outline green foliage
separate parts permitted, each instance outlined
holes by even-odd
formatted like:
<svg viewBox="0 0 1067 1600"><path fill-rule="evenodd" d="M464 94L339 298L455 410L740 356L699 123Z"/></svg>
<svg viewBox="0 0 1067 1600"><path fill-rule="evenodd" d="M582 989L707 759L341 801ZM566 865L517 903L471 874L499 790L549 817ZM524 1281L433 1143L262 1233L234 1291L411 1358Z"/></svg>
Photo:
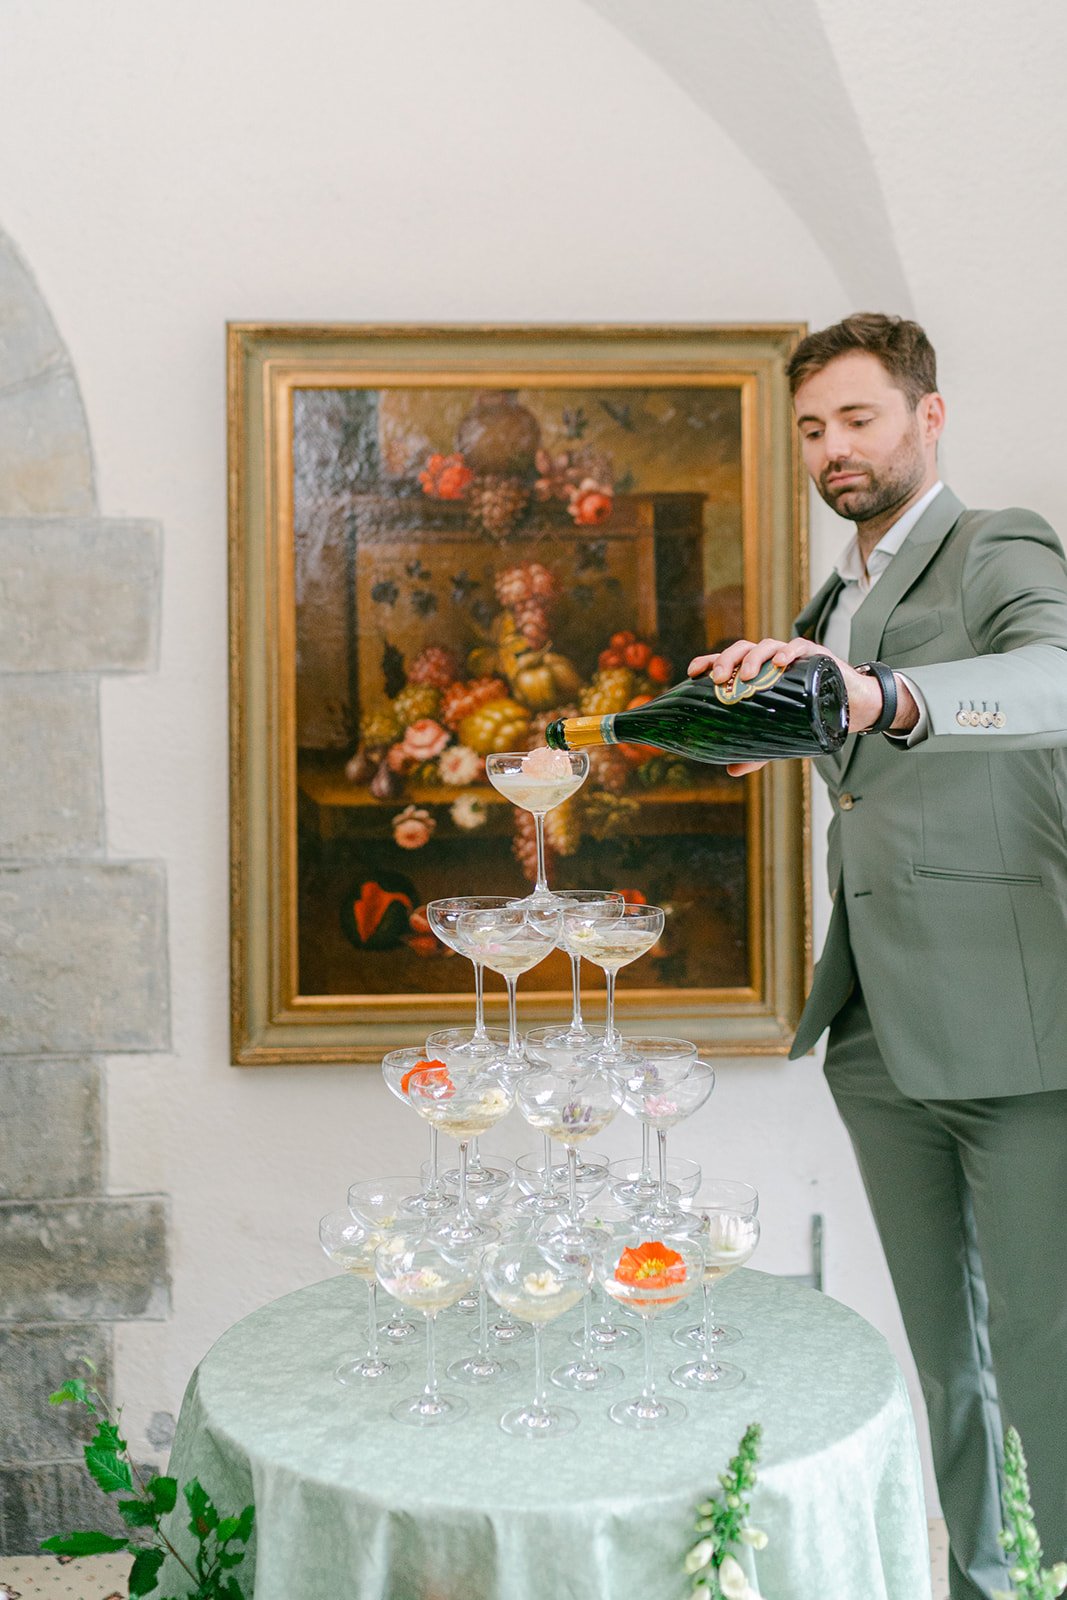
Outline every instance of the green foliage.
<svg viewBox="0 0 1067 1600"><path fill-rule="evenodd" d="M130 1550L135 1554L128 1582L130 1597L145 1596L157 1589L159 1572L169 1552L185 1572L189 1583L182 1600L244 1600L243 1592L230 1570L241 1564L254 1524L254 1507L249 1505L238 1515L221 1517L198 1479L185 1484L182 1491L190 1512L189 1528L198 1543L193 1567L183 1560L161 1528L161 1519L177 1505L177 1481L173 1477L155 1476L143 1483L129 1457L127 1441L121 1437L118 1414L113 1416L101 1392L78 1377L69 1381L49 1397L50 1404L80 1404L97 1420L96 1432L84 1451L86 1466L94 1481L107 1493L126 1493L128 1497L117 1501L117 1510L128 1528L151 1530L151 1543L134 1547L127 1538L84 1530L42 1541L41 1549L58 1555L79 1556Z"/></svg>
<svg viewBox="0 0 1067 1600"><path fill-rule="evenodd" d="M997 1591L997 1600L1055 1600L1067 1587L1067 1562L1058 1562L1050 1570L1042 1567L1042 1549L1036 1530L1029 1494L1027 1465L1018 1431L1008 1428L1005 1438L1004 1484L1004 1505L1006 1524L998 1539L1010 1563L1009 1575L1014 1587L1012 1591Z"/></svg>
<svg viewBox="0 0 1067 1600"><path fill-rule="evenodd" d="M744 1581L732 1551L744 1543L758 1549L766 1544L766 1534L746 1526L749 1493L756 1482L756 1467L762 1430L758 1424L751 1424L746 1430L727 1469L719 1478L719 1489L698 1505L695 1523L697 1538L685 1556L684 1571L691 1576L693 1593L703 1600L724 1600L723 1578L731 1577L730 1594L740 1593L736 1583ZM751 1600L760 1599L749 1587L747 1594Z"/></svg>

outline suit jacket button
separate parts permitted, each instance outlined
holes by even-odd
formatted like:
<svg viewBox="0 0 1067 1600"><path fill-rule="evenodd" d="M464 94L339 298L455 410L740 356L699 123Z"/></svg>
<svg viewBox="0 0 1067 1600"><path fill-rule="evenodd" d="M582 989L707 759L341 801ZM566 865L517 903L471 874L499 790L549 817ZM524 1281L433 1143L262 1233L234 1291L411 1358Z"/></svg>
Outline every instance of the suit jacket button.
<svg viewBox="0 0 1067 1600"><path fill-rule="evenodd" d="M962 709L956 713L956 721L961 727L965 727L969 726L969 713Z"/></svg>
<svg viewBox="0 0 1067 1600"><path fill-rule="evenodd" d="M846 811L851 810L855 803L853 795L848 792L843 792L838 799L838 803L841 810Z"/></svg>
<svg viewBox="0 0 1067 1600"><path fill-rule="evenodd" d="M992 714L987 711L983 711L980 715L979 719L981 727L988 728L992 723Z"/></svg>
<svg viewBox="0 0 1067 1600"><path fill-rule="evenodd" d="M1006 723L1006 718L1003 712L997 711L992 716L992 726L999 729L1004 727Z"/></svg>

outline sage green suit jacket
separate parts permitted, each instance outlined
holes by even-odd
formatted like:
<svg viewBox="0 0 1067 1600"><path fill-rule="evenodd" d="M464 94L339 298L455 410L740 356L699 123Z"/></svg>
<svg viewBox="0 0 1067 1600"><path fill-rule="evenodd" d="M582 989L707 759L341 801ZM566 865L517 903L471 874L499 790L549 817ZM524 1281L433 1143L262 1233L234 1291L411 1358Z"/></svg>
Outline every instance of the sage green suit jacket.
<svg viewBox="0 0 1067 1600"><path fill-rule="evenodd" d="M967 510L946 487L931 503L852 619L851 662L879 659L909 675L927 701L930 736L910 749L879 736L850 736L839 754L816 761L834 803L828 861L834 912L790 1055L809 1052L860 980L881 1054L899 1089L916 1098L979 1098L1067 1088L1067 562L1054 532L1033 512ZM834 573L794 624L796 633L818 638L842 582ZM973 727L971 709L987 717Z"/></svg>

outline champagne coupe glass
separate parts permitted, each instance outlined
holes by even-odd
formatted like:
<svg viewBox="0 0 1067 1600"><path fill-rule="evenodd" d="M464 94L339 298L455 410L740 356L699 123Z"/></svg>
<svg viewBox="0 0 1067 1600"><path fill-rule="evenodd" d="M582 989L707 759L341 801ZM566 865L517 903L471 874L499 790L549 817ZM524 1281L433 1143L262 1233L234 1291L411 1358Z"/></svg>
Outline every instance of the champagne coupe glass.
<svg viewBox="0 0 1067 1600"><path fill-rule="evenodd" d="M397 1421L419 1426L439 1425L455 1421L467 1411L467 1403L461 1397L442 1394L438 1385L435 1344L435 1323L438 1313L455 1302L474 1282L477 1268L476 1258L469 1252L462 1254L450 1251L440 1240L423 1235L396 1235L378 1248L374 1258L377 1280L385 1290L408 1309L422 1311L426 1320L426 1381L422 1394L395 1403L390 1412Z"/></svg>
<svg viewBox="0 0 1067 1600"><path fill-rule="evenodd" d="M486 775L493 787L519 808L531 813L535 820L537 859L536 885L533 891L521 904L555 905L555 898L548 886L545 861L544 818L547 813L565 802L580 788L589 771L589 758L586 752L551 751L546 745L530 751L489 754L486 760Z"/></svg>
<svg viewBox="0 0 1067 1600"><path fill-rule="evenodd" d="M384 1240L387 1231L411 1225L410 1219L413 1212L413 1188L415 1192L414 1205L420 1198L417 1180L401 1177L358 1181L349 1187L347 1196L349 1211L354 1219L369 1232L374 1248ZM378 1331L393 1343L399 1343L416 1334L415 1325L403 1316L401 1308L397 1306L387 1322Z"/></svg>
<svg viewBox="0 0 1067 1600"><path fill-rule="evenodd" d="M586 1352L606 1353L632 1345L637 1337L635 1328L619 1315L619 1308L605 1296L596 1280L595 1271L589 1298L591 1310L597 1311L589 1327L571 1332L571 1343ZM598 1204L588 1215L587 1226L594 1231L603 1248L609 1239L629 1234L633 1227L632 1215L616 1202L610 1201L605 1205Z"/></svg>
<svg viewBox="0 0 1067 1600"><path fill-rule="evenodd" d="M687 1040L658 1036L631 1037L626 1040L626 1051L639 1059L632 1070L642 1071L651 1078L657 1072L671 1073L680 1065L688 1066L697 1056L697 1046ZM652 1171L650 1127L643 1123L641 1165L638 1177L617 1177L613 1171L613 1192L621 1204L637 1206L652 1201L659 1189Z"/></svg>
<svg viewBox="0 0 1067 1600"><path fill-rule="evenodd" d="M530 1071L517 1083L516 1098L520 1111L530 1126L563 1143L567 1150L568 1176L568 1205L565 1228L560 1236L576 1247L590 1242L581 1225L578 1177L577 1146L599 1134L614 1117L622 1100L622 1090L607 1072L576 1068L551 1071Z"/></svg>
<svg viewBox="0 0 1067 1600"><path fill-rule="evenodd" d="M645 1210L649 1202L646 1186L647 1170L642 1155L612 1161L609 1173L609 1185L613 1196L633 1214ZM699 1163L689 1158L667 1157L667 1194L671 1200L679 1201L687 1211L700 1188L702 1180L702 1170ZM658 1177L652 1176L650 1189L652 1201L659 1193ZM629 1199L630 1194L636 1196L640 1190L639 1198ZM647 1125L642 1125L642 1133L646 1133Z"/></svg>
<svg viewBox="0 0 1067 1600"><path fill-rule="evenodd" d="M567 945L564 927L561 931L561 945L569 955L572 972L572 1015L569 1025L561 1029L558 1025L536 1030L526 1035L527 1053L531 1055L531 1043L537 1053L545 1058L543 1064L550 1066L564 1064L558 1058L564 1051L589 1051L602 1041L602 1035L594 1033L585 1026L582 1012L580 980L581 956ZM621 908L627 902L619 891L578 889L574 890L558 890L553 892L561 910L570 905L588 905Z"/></svg>
<svg viewBox="0 0 1067 1600"><path fill-rule="evenodd" d="M511 905L514 897L469 895L440 898L429 902L426 908L427 919L433 932L448 948L472 961L475 980L475 1023L473 1031L468 1030L459 1043L465 1043L475 1054L493 1054L495 1049L495 1042L484 1021L484 970L481 961L460 945L456 931L459 918L468 911Z"/></svg>
<svg viewBox="0 0 1067 1600"><path fill-rule="evenodd" d="M614 1388L623 1378L623 1369L611 1361L600 1360L600 1349L604 1348L603 1340L598 1348L593 1337L593 1270L596 1251L611 1234L611 1225L598 1218L591 1227L584 1230L584 1239L589 1242L564 1251L565 1260L573 1261L585 1270L590 1286L582 1301L583 1322L582 1329L571 1336L571 1342L578 1345L578 1353L551 1371L551 1381L558 1387L584 1393ZM549 1250L558 1250L559 1235L553 1233L551 1222L543 1225L542 1234Z"/></svg>
<svg viewBox="0 0 1067 1600"><path fill-rule="evenodd" d="M555 948L560 933L560 914L554 906L518 904L513 902L503 907L471 910L460 916L457 925L457 937L461 947L471 960L477 960L503 977L507 988L509 1015L509 1043L503 1061L510 1072L524 1071L527 1064L517 1026L517 1004L516 991L518 977L538 964Z"/></svg>
<svg viewBox="0 0 1067 1600"><path fill-rule="evenodd" d="M671 1381L679 1387L709 1393L736 1387L746 1377L743 1369L736 1365L718 1360L713 1333L711 1287L749 1260L758 1245L761 1226L755 1213L709 1206L702 1210L705 1225L693 1240L703 1251L703 1290L702 1353L670 1372Z"/></svg>
<svg viewBox="0 0 1067 1600"><path fill-rule="evenodd" d="M697 1060L682 1072L667 1072L659 1068L657 1080L650 1082L643 1069L620 1078L623 1109L656 1131L658 1145L659 1185L655 1201L635 1217L635 1224L661 1232L692 1227L695 1220L692 1212L685 1212L673 1202L668 1192L666 1140L668 1130L695 1113L706 1101L714 1088L715 1074L710 1064Z"/></svg>
<svg viewBox="0 0 1067 1600"><path fill-rule="evenodd" d="M404 1377L407 1371L407 1365L382 1358L379 1351L376 1301L375 1250L383 1235L367 1229L353 1219L349 1211L326 1214L319 1222L319 1239L322 1249L334 1265L365 1282L368 1293L369 1340L366 1356L343 1361L333 1373L338 1382L346 1385Z"/></svg>
<svg viewBox="0 0 1067 1600"><path fill-rule="evenodd" d="M471 1386L482 1386L516 1374L519 1369L514 1361L499 1358L494 1352L494 1345L498 1348L509 1341L499 1341L494 1337L489 1320L489 1298L481 1272L485 1251L490 1243L489 1239L468 1248L468 1252L475 1263L479 1274L476 1283L478 1326L472 1336L478 1346L472 1355L455 1361L448 1366L447 1373L452 1380ZM527 1333L526 1329L512 1323L517 1332ZM494 1234L492 1243L500 1235Z"/></svg>
<svg viewBox="0 0 1067 1600"><path fill-rule="evenodd" d="M711 1236L713 1216L755 1218L759 1203L758 1191L752 1184L738 1180L720 1179L706 1181L692 1210L698 1221L697 1241L702 1241ZM704 1315L700 1323L674 1331L672 1338L675 1343L689 1350L696 1349L715 1353L741 1339L741 1331L734 1325L710 1320L709 1300L711 1286L747 1260L752 1251L732 1259L728 1250L718 1252L725 1259L714 1263L714 1267L726 1266L710 1276L706 1270L704 1288L705 1300ZM743 1242L743 1235L739 1235L739 1242Z"/></svg>
<svg viewBox="0 0 1067 1600"><path fill-rule="evenodd" d="M567 1433L577 1427L578 1416L569 1409L547 1404L542 1338L544 1326L575 1307L587 1291L589 1270L587 1262L562 1257L545 1241L521 1239L492 1245L485 1253L483 1271L486 1286L493 1299L506 1311L533 1327L535 1351L535 1393L532 1403L507 1410L500 1419L501 1429L510 1434L535 1440Z"/></svg>
<svg viewBox="0 0 1067 1600"><path fill-rule="evenodd" d="M483 1026L479 1039L467 1028L453 1027L435 1030L426 1039L426 1055L447 1059L453 1053L463 1057L470 1055L483 1059L502 1054L506 1050L509 1032L505 1028ZM505 1189L510 1186L511 1178L509 1173L499 1166L486 1166L481 1160L478 1139L473 1139L470 1145L468 1163L468 1184L471 1189L485 1187ZM454 1168L442 1175L445 1184L458 1182L458 1174Z"/></svg>
<svg viewBox="0 0 1067 1600"><path fill-rule="evenodd" d="M385 1083L394 1096L406 1105L413 1105L409 1093L409 1086L412 1075L417 1071L434 1070L445 1072L444 1062L428 1056L424 1049L404 1048L388 1052L382 1060L382 1072ZM441 1216L452 1208L453 1203L443 1189L439 1177L437 1128L430 1126L430 1156L427 1179L419 1196L410 1198L409 1208L425 1219Z"/></svg>
<svg viewBox="0 0 1067 1600"><path fill-rule="evenodd" d="M663 933L664 911L659 907L624 904L621 909L610 903L603 905L565 904L561 937L565 948L572 956L584 957L604 970L606 979L606 1010L603 1042L585 1058L607 1065L615 1064L630 1051L615 1028L614 1018L616 977L619 971L651 950Z"/></svg>
<svg viewBox="0 0 1067 1600"><path fill-rule="evenodd" d="M644 1352L644 1383L639 1397L614 1403L608 1412L614 1423L642 1430L678 1423L687 1413L678 1401L660 1397L655 1390L652 1320L690 1294L701 1280L704 1262L702 1251L691 1239L681 1235L665 1238L650 1236L642 1230L632 1230L608 1241L596 1258L596 1275L608 1296L642 1316Z"/></svg>
<svg viewBox="0 0 1067 1600"><path fill-rule="evenodd" d="M470 1140L483 1133L507 1114L512 1104L512 1092L501 1070L487 1064L457 1065L453 1056L443 1070L432 1069L413 1073L407 1091L417 1111L436 1128L456 1139L459 1145L459 1171L458 1196L455 1213L440 1222L438 1234L447 1244L465 1246L484 1239L492 1230L477 1217L469 1201L467 1185L468 1148Z"/></svg>

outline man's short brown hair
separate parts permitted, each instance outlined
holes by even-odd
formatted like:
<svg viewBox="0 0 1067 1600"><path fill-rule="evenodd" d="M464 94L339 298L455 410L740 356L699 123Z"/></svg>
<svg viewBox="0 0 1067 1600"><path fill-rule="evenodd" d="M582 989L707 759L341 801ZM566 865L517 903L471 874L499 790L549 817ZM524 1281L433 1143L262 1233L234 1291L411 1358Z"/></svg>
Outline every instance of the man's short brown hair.
<svg viewBox="0 0 1067 1600"><path fill-rule="evenodd" d="M787 368L791 396L810 377L823 369L838 356L856 351L870 353L880 361L893 383L902 390L913 409L926 394L936 392L936 353L921 326L903 318L876 313L855 313L836 324L807 336L794 351Z"/></svg>

